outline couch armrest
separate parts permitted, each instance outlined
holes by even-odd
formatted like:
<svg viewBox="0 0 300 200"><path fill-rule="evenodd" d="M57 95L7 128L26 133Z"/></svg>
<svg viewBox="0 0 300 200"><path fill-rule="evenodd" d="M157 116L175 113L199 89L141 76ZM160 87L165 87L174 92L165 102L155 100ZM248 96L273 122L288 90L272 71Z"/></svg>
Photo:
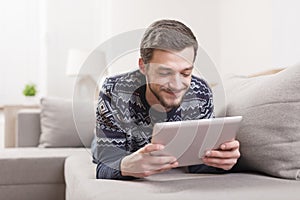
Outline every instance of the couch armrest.
<svg viewBox="0 0 300 200"><path fill-rule="evenodd" d="M39 140L41 132L40 121L40 110L38 109L23 109L18 112L17 117L17 132L16 143L16 147L35 147L39 144Z"/></svg>

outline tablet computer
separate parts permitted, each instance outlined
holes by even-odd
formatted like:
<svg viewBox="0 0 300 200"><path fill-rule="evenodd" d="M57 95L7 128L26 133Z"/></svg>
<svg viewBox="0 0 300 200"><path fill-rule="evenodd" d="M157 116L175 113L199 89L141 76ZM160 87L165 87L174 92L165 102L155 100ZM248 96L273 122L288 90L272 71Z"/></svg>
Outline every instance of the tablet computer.
<svg viewBox="0 0 300 200"><path fill-rule="evenodd" d="M171 155L177 158L178 163L179 161L179 166L186 166L199 164L203 163L201 159L205 154L206 150L219 149L221 144L235 139L240 123L242 119L242 116L233 116L235 117L214 118L208 119L192 120L184 121L168 122L156 123L153 129L151 143L156 144L161 144L165 146L163 150L152 152L151 151L151 155L163 156L164 155Z"/></svg>

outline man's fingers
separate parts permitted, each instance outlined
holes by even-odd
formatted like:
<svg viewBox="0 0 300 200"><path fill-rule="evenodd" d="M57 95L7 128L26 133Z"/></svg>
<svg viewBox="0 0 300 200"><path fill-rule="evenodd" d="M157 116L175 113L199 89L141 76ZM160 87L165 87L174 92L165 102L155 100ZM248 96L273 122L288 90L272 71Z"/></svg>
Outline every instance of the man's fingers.
<svg viewBox="0 0 300 200"><path fill-rule="evenodd" d="M161 166L161 168L157 170L154 170L158 173L160 173L171 169L174 168L178 167L178 163L176 160L176 162L169 164L168 164Z"/></svg>
<svg viewBox="0 0 300 200"><path fill-rule="evenodd" d="M202 159L205 164L210 165L214 164L221 165L232 165L236 164L237 160L236 158L229 159L213 158L209 158L205 157Z"/></svg>
<svg viewBox="0 0 300 200"><path fill-rule="evenodd" d="M222 144L220 147L221 150L228 150L235 149L239 148L240 144L239 141L235 140L228 142Z"/></svg>
<svg viewBox="0 0 300 200"><path fill-rule="evenodd" d="M208 158L203 158L203 160L204 164L210 166L223 169L225 170L229 170L236 164L237 160L238 159L224 159Z"/></svg>
<svg viewBox="0 0 300 200"><path fill-rule="evenodd" d="M171 164L167 164L160 166L158 169L157 167L154 169L150 169L152 170L147 171L144 173L144 177L160 173L170 170L170 169L178 167L178 162L175 162Z"/></svg>
<svg viewBox="0 0 300 200"><path fill-rule="evenodd" d="M232 140L234 141L227 142L223 144L220 146L220 150L213 150L206 152L206 155L202 159L205 165L212 166L212 167L221 168L225 170L229 170L236 164L239 157L240 157L239 146L240 145L238 141L236 140Z"/></svg>
<svg viewBox="0 0 300 200"><path fill-rule="evenodd" d="M240 154L239 150L235 149L237 150L231 151L222 151L214 150L206 152L206 156L204 157L213 158L224 158L222 159L231 158L239 158L240 156Z"/></svg>
<svg viewBox="0 0 300 200"><path fill-rule="evenodd" d="M143 153L150 153L154 151L162 150L164 147L163 145L157 144L148 144L142 148L138 150L138 152Z"/></svg>
<svg viewBox="0 0 300 200"><path fill-rule="evenodd" d="M177 159L175 157L171 156L151 156L149 159L149 163L153 164L154 165L161 165L173 163L177 161Z"/></svg>

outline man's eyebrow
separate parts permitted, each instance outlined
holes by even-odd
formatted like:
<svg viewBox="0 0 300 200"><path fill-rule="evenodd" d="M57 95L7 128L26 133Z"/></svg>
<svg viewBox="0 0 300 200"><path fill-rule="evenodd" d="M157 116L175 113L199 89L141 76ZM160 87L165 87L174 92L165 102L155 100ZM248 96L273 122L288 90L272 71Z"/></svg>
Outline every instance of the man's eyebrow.
<svg viewBox="0 0 300 200"><path fill-rule="evenodd" d="M172 71L172 69L171 68L160 65L158 68L158 70L163 70Z"/></svg>
<svg viewBox="0 0 300 200"><path fill-rule="evenodd" d="M172 68L168 67L167 67L160 65L158 68L158 70L162 70L173 71ZM193 66L189 66L191 67L188 67L182 70L183 71L191 70L195 67Z"/></svg>
<svg viewBox="0 0 300 200"><path fill-rule="evenodd" d="M191 66L186 68L182 71L191 70L195 67L193 66Z"/></svg>

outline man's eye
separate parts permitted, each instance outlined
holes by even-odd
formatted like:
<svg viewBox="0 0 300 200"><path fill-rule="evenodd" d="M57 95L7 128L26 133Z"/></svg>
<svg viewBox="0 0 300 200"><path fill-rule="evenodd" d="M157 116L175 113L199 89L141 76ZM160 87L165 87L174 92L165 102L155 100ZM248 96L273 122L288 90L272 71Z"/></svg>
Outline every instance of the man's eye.
<svg viewBox="0 0 300 200"><path fill-rule="evenodd" d="M182 75L185 77L187 77L191 75L191 73L183 73Z"/></svg>

